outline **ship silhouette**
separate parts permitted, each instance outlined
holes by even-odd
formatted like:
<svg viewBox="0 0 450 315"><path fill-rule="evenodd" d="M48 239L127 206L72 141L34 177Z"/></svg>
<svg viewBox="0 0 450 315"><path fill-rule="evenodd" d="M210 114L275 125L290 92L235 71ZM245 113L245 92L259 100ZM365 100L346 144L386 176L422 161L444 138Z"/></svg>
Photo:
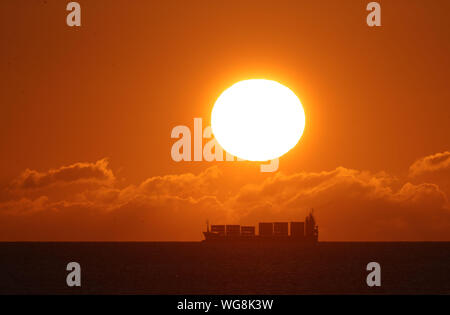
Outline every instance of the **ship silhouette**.
<svg viewBox="0 0 450 315"><path fill-rule="evenodd" d="M207 228L206 232L203 232L204 238L204 242L222 242L245 241L259 241L263 242L268 241L279 241L305 243L317 243L319 233L313 213L313 209L306 217L304 222L263 222L259 223L259 234L255 234L255 226L227 225L210 225L207 221Z"/></svg>

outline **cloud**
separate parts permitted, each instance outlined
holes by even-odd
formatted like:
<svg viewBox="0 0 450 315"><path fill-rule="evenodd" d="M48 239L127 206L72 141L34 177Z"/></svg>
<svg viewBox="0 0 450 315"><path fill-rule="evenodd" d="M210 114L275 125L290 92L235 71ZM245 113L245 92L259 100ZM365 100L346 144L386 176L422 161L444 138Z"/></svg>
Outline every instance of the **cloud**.
<svg viewBox="0 0 450 315"><path fill-rule="evenodd" d="M433 154L419 159L412 164L409 169L409 178L412 182L416 183L420 183L425 182L437 184L449 197L450 195L450 152L446 151L447 152Z"/></svg>
<svg viewBox="0 0 450 315"><path fill-rule="evenodd" d="M450 171L450 152L447 151L442 153L436 153L436 154L424 157L414 162L411 166L409 170L409 176L413 177L425 174L425 173L429 173L443 171Z"/></svg>
<svg viewBox="0 0 450 315"><path fill-rule="evenodd" d="M321 227L321 239L332 240L417 240L450 239L450 216L447 197L435 184L424 183L417 185L407 182L397 190L391 188L396 179L384 173L374 174L340 167L334 170L317 173L304 172L291 175L277 174L267 179L259 185L244 186L235 198L233 207L244 222L254 222L261 219L272 220L302 220L310 208L315 208L317 218Z"/></svg>
<svg viewBox="0 0 450 315"><path fill-rule="evenodd" d="M214 166L209 168L197 175L190 173L175 175L158 176L149 178L142 183L139 187L140 191L145 193L152 194L174 195L182 197L195 197L197 198L206 195L215 195L218 191L218 184L223 174L217 166Z"/></svg>
<svg viewBox="0 0 450 315"><path fill-rule="evenodd" d="M13 187L20 189L34 189L41 188L56 184L65 184L77 182L93 182L107 184L111 184L115 179L112 171L108 167L108 162L106 158L93 163L84 163L80 162L67 166L63 166L57 169L51 169L45 172L40 172L33 170L27 169L17 178L13 182Z"/></svg>
<svg viewBox="0 0 450 315"><path fill-rule="evenodd" d="M250 176L243 176L235 170L216 166L211 167L198 174L189 173L150 177L139 184L120 187L114 182L114 176L104 159L94 163L79 163L42 173L28 186L22 182L23 195L0 203L0 240L112 240L116 241L149 240L200 240L206 219L216 223L256 224L261 221L289 220L303 220L310 208L314 208L320 227L320 239L325 240L421 240L450 240L450 214L448 197L438 184L431 182L415 182L399 179L385 172L375 173L340 167L324 172L300 172L293 174L276 173L264 176L264 180L250 180ZM108 185L78 185L63 195L54 191L68 189L66 185L49 184L93 181L108 182ZM43 186L50 187L53 193L27 195L29 189ZM79 168L98 169L102 173L87 171L78 172ZM76 170L68 176L64 169ZM20 178L28 178L24 172Z"/></svg>

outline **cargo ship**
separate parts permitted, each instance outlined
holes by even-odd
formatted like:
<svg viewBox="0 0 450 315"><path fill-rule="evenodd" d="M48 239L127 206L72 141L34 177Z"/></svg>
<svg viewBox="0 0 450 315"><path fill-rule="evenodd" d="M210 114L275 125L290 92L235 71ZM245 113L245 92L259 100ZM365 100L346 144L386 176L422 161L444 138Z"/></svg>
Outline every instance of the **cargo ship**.
<svg viewBox="0 0 450 315"><path fill-rule="evenodd" d="M312 210L303 222L262 222L258 224L259 234L255 234L255 226L227 225L213 225L209 226L207 222L207 231L203 232L204 238L204 242L222 242L245 241L258 241L262 242L271 241L296 242L301 243L318 243L318 229Z"/></svg>

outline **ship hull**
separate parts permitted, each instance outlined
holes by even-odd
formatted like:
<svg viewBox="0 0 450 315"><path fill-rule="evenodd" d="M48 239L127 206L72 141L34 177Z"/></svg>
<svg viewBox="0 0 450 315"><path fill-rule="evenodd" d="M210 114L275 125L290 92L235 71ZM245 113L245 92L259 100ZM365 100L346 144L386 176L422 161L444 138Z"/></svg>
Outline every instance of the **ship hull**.
<svg viewBox="0 0 450 315"><path fill-rule="evenodd" d="M202 242L209 243L229 243L240 242L251 243L280 242L287 243L310 244L314 244L318 242L317 238L308 238L304 237L302 238L298 238L290 236L280 235L282 236L261 236L257 235L251 236L234 236L218 235L214 233L208 232L203 232L205 238Z"/></svg>

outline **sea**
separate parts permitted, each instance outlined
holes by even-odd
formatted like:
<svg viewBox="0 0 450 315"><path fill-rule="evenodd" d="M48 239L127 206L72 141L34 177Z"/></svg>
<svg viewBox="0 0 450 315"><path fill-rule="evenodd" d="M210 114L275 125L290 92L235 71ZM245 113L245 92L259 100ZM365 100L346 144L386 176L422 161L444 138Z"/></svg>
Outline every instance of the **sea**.
<svg viewBox="0 0 450 315"><path fill-rule="evenodd" d="M33 242L18 243L0 243L0 294L179 294L197 295L212 294L253 295L268 294L272 295L323 294L450 294L450 242L320 242L315 245L304 245L292 243L239 243L211 244L199 242L53 242L46 243ZM69 262L77 262L81 269L80 275L81 287L68 287L66 279L71 271L66 270ZM367 265L375 261L379 266L380 286L369 286L366 279L373 269L367 271Z"/></svg>

